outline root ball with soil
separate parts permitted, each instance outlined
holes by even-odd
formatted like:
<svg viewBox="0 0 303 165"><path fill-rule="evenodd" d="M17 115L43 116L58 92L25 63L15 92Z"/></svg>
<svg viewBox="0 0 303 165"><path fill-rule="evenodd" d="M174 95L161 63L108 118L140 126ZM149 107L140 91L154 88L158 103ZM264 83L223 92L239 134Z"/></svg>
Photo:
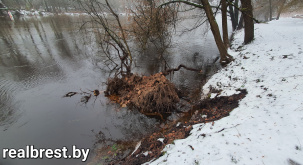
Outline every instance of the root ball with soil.
<svg viewBox="0 0 303 165"><path fill-rule="evenodd" d="M177 93L177 89L174 84L169 81L162 73L158 73L150 76L143 76L135 75L127 76L120 78L117 77L109 79L107 83L107 89L104 93L108 96L116 96L119 98L116 101L123 107L127 106L129 107L138 109L141 113L149 115L156 114L172 113L176 108L176 104L180 101L179 97Z"/></svg>

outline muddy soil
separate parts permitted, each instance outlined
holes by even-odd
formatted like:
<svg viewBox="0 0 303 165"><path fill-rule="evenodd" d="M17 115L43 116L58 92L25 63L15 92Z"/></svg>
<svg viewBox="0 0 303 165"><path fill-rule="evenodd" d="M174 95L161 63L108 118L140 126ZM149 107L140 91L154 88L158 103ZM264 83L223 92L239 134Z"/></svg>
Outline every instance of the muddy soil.
<svg viewBox="0 0 303 165"><path fill-rule="evenodd" d="M123 152L111 154L111 159L106 162L109 164L123 164L127 165L132 164L141 164L152 160L161 156L166 153L162 152L163 148L168 144L172 144L177 139L181 139L185 138L189 136L192 129L192 125L199 123L207 123L212 122L212 124L216 124L213 122L229 115L230 112L239 105L239 101L245 97L248 91L244 90L241 90L239 94L235 94L231 96L216 97L216 98L204 100L193 106L192 109L185 113L184 113L183 117L173 122L169 122L163 126L161 130L141 139L141 141L137 143L137 147L132 147L133 151L126 156ZM193 151L195 146L190 146Z"/></svg>

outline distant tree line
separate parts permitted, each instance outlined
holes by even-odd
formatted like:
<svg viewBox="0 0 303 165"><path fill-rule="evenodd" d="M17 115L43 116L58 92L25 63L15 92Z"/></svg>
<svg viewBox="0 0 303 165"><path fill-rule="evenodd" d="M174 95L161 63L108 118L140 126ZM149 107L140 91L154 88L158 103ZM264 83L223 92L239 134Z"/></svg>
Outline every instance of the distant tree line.
<svg viewBox="0 0 303 165"><path fill-rule="evenodd" d="M2 3L9 8L12 9L21 10L19 9L28 10L33 10L31 9L37 10L41 10L49 12L60 12L79 11L83 11L83 9L78 6L77 0L2 0ZM127 3L133 1L131 0L111 0L111 5L112 3L114 7L123 8L123 5L127 4ZM103 1L105 0L101 0L99 1Z"/></svg>
<svg viewBox="0 0 303 165"><path fill-rule="evenodd" d="M12 9L21 10L19 9L29 10L33 10L31 9L38 10L42 10L50 12L62 12L71 10L75 10L75 6L73 5L72 4L70 0L2 0L3 4L9 8Z"/></svg>
<svg viewBox="0 0 303 165"><path fill-rule="evenodd" d="M256 17L261 20L266 21L270 21L273 19L279 19L282 12L290 12L303 10L303 0L255 0L254 5L254 12Z"/></svg>

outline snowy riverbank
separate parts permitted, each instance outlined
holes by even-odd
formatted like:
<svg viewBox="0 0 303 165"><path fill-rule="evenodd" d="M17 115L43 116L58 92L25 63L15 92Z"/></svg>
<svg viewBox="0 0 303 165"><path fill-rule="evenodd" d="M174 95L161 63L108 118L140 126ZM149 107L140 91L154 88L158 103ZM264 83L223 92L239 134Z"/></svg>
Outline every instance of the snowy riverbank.
<svg viewBox="0 0 303 165"><path fill-rule="evenodd" d="M195 125L189 137L181 140L177 140L172 144L166 146L165 154L150 164L241 164L264 165L292 164L296 163L303 164L303 73L302 75L303 67L303 19L297 18L283 18L277 21L273 21L266 24L257 24L255 27L255 40L249 45L242 46L244 35L243 31L237 32L230 54L234 56L235 61L218 73L214 75L204 87L203 92L207 95L209 86L224 90L219 95L230 95L234 93L236 89L247 89L248 93L246 97L241 101L239 107L233 110L229 116L213 123Z"/></svg>

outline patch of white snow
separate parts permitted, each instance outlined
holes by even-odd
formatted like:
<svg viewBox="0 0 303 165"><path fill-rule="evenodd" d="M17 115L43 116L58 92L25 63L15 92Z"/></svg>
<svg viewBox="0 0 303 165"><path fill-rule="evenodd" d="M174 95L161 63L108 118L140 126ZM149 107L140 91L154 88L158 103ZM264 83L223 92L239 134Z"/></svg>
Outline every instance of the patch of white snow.
<svg viewBox="0 0 303 165"><path fill-rule="evenodd" d="M244 37L244 31L240 30L235 36L232 49L228 51L236 60L213 76L203 88L204 97L210 86L222 90L221 95L231 95L238 89L246 89L248 93L246 97L239 102L239 107L233 110L229 116L217 121L213 127L211 123L194 125L191 135L185 139L175 140L175 145L172 144L165 147L166 154L158 159L151 163L152 165L165 164L235 164L261 165L266 164L285 165L292 161L303 165L303 78L303 19L291 18L282 18L277 20L264 24L255 24L255 40L250 44L246 45L242 45ZM189 145L196 149L192 150Z"/></svg>

